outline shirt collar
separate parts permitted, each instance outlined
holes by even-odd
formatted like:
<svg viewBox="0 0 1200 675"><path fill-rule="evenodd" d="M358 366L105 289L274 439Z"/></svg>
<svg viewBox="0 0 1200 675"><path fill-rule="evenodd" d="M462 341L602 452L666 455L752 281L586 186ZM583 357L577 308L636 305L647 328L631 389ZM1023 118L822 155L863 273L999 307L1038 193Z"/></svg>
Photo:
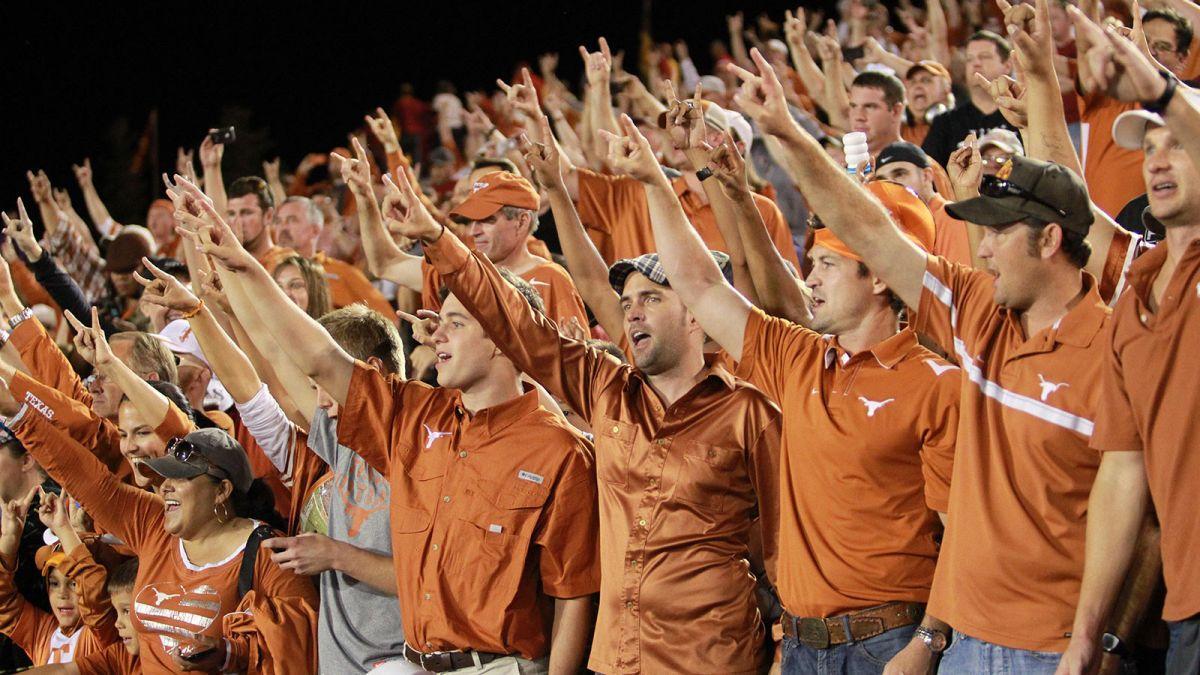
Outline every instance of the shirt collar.
<svg viewBox="0 0 1200 675"><path fill-rule="evenodd" d="M1143 304L1147 304L1153 284L1166 261L1168 256L1168 244L1163 240L1135 259L1126 272L1126 281L1134 291L1138 300ZM1185 258L1200 254L1200 238L1191 242L1184 254Z"/></svg>
<svg viewBox="0 0 1200 675"><path fill-rule="evenodd" d="M1103 327L1105 321L1109 315L1109 311L1098 291L1096 280L1091 274L1083 272L1083 297L1061 318L1053 325L1053 338L1057 343L1079 347L1088 347Z"/></svg>
<svg viewBox="0 0 1200 675"><path fill-rule="evenodd" d="M725 368L719 361L720 353L704 353L704 369L701 374L701 378L697 385L712 380L731 390L736 387L736 377ZM648 386L649 384L647 376L639 369L635 368L631 371L634 377L630 378L629 385L636 379Z"/></svg>
<svg viewBox="0 0 1200 675"><path fill-rule="evenodd" d="M845 351L838 342L836 336L831 337L825 353L825 365L827 369L833 366L835 362L843 366L847 365L855 358L861 355L870 355L881 367L891 370L918 344L915 333L909 329L904 329L869 348L853 355Z"/></svg>
<svg viewBox="0 0 1200 675"><path fill-rule="evenodd" d="M519 396L476 412L471 418L469 423L473 426L482 425L485 431L489 436L497 434L510 426L515 422L538 409L540 404L538 390L528 383L521 383L525 393ZM461 417L468 414L461 404L461 393L458 408Z"/></svg>

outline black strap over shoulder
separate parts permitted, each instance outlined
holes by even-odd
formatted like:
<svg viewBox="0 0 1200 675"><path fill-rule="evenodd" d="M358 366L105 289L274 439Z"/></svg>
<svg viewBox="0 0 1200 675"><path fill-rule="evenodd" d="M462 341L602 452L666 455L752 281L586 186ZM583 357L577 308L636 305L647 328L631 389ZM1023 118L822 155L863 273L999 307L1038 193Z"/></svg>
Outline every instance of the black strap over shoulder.
<svg viewBox="0 0 1200 675"><path fill-rule="evenodd" d="M238 577L238 596L239 600L247 594L253 586L256 560L263 541L276 535L274 529L265 524L260 524L249 535L244 549Z"/></svg>

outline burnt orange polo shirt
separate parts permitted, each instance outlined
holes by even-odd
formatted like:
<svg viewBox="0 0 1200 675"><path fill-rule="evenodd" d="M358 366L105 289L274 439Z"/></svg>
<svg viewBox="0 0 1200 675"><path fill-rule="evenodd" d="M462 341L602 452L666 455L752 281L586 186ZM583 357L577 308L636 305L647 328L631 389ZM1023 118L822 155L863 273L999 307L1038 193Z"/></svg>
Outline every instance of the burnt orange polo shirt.
<svg viewBox="0 0 1200 675"><path fill-rule="evenodd" d="M1092 447L1104 451L1144 451L1148 483L1162 529L1161 545L1167 594L1162 618L1178 622L1200 613L1200 589L1195 572L1197 545L1200 540L1200 495L1196 485L1200 472L1200 454L1195 451L1200 428L1196 413L1200 408L1197 384L1200 380L1200 362L1194 353L1200 342L1200 240L1194 240L1184 251L1165 290L1156 313L1148 305L1154 283L1168 255L1168 244L1161 243L1137 260L1127 274L1129 289L1116 304L1104 362L1100 401Z"/></svg>
<svg viewBox="0 0 1200 675"><path fill-rule="evenodd" d="M389 320L395 320L395 311L379 290L374 287L364 273L356 267L339 259L329 257L323 252L318 252L313 260L324 268L325 277L334 309L339 309L357 303L361 303L385 316Z"/></svg>
<svg viewBox="0 0 1200 675"><path fill-rule="evenodd" d="M747 320L740 373L788 412L783 421L783 448L780 463L780 537L777 587L784 607L796 617L828 617L895 601L927 602L936 564L941 524L935 511L945 512L958 422L960 370L919 345L913 331L904 330L863 352L848 354L835 340L754 309Z"/></svg>
<svg viewBox="0 0 1200 675"><path fill-rule="evenodd" d="M542 299L546 313L552 320L561 325L567 318L574 317L586 328L590 323L585 305L567 270L553 261L545 260L543 262L518 276L531 284ZM438 312L442 304L438 295L444 283L436 268L422 259L422 307Z"/></svg>
<svg viewBox="0 0 1200 675"><path fill-rule="evenodd" d="M966 222L954 218L947 213L946 208L947 200L939 194L934 194L928 205L933 216L935 227L935 236L932 253L964 266L971 266L972 260Z"/></svg>
<svg viewBox="0 0 1200 675"><path fill-rule="evenodd" d="M596 463L599 488L601 581L599 610L589 668L603 673L757 673L764 633L754 594L755 580L750 571L750 536L757 512L767 570L773 574L778 523L778 475L779 411L761 392L709 361L692 390L667 408L641 372L596 349L559 335L556 325L530 307L485 258L452 236L443 236L425 251L455 294L513 363L590 422L596 433Z"/></svg>
<svg viewBox="0 0 1200 675"><path fill-rule="evenodd" d="M392 551L406 639L413 648L426 652L465 649L535 658L548 654L553 598L574 598L595 593L599 586L595 473L589 444L566 423L539 406L536 390L470 415L462 405L460 392L395 378L358 361L338 424L338 442L353 449L391 482Z"/></svg>
<svg viewBox="0 0 1200 675"><path fill-rule="evenodd" d="M580 217L598 250L609 264L623 258L632 258L657 250L652 233L648 206L642 184L632 177L600 174L584 169L578 169L579 192L577 204ZM678 177L671 182L689 220L710 249L728 251L727 245L717 226L714 211L704 196L691 192L684 177ZM799 269L800 265L787 223L778 207L768 198L754 193L753 198L773 242L783 257Z"/></svg>
<svg viewBox="0 0 1200 675"><path fill-rule="evenodd" d="M285 248L274 245L260 258L256 257L259 263L272 275L276 267L284 260L292 256L298 255L296 251L290 248Z"/></svg>
<svg viewBox="0 0 1200 675"><path fill-rule="evenodd" d="M1117 117L1125 111L1137 109L1137 104L1118 101L1101 94L1089 96L1078 96L1080 113L1082 142L1080 152L1085 181L1092 201L1114 219L1128 202L1146 192L1142 173L1143 153L1122 148L1113 140L1112 127Z"/></svg>
<svg viewBox="0 0 1200 675"><path fill-rule="evenodd" d="M1110 315L1091 276L1083 272L1084 295L1057 323L1027 338L1015 313L993 304L993 276L929 256L920 306L913 328L935 340L947 353L954 353L963 369L959 429L951 484L947 527L927 612L973 637L1011 648L1064 652L1071 632L1083 569L1087 502L1101 456L1088 447L1098 402L1104 327Z"/></svg>

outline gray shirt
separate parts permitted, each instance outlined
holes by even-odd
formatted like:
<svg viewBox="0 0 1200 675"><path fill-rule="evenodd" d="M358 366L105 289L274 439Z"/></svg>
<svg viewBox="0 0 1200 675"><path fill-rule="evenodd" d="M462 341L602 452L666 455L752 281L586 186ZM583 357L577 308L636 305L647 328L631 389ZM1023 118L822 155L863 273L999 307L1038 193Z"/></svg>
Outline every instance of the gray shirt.
<svg viewBox="0 0 1200 675"><path fill-rule="evenodd" d="M403 658L404 637L397 597L377 590L341 572L327 571L320 576L320 606L318 633L318 650L321 674L337 675L370 671L378 662ZM324 410L318 409L314 415L308 440L309 448L328 463L332 471L328 517L328 536L380 555L391 557L391 545L389 512L390 486L387 480L350 449L337 443L337 420L330 419Z"/></svg>

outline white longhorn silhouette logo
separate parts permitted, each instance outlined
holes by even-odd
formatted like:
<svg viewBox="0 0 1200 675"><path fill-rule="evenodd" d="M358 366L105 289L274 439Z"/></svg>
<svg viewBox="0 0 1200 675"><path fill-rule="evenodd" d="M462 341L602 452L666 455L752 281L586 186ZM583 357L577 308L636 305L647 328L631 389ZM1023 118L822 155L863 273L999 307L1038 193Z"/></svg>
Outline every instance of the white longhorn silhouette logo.
<svg viewBox="0 0 1200 675"><path fill-rule="evenodd" d="M452 432L434 431L428 424L422 424L427 434L427 440L425 445L425 449L430 449L435 441L445 436L450 436Z"/></svg>
<svg viewBox="0 0 1200 675"><path fill-rule="evenodd" d="M170 594L161 592L157 588L153 588L156 598L156 604L160 605L167 600L174 598L180 597L180 594Z"/></svg>
<svg viewBox="0 0 1200 675"><path fill-rule="evenodd" d="M873 401L862 396L858 396L859 400L866 406L868 417L873 417L878 410L887 404L894 401L893 397L882 401Z"/></svg>
<svg viewBox="0 0 1200 675"><path fill-rule="evenodd" d="M1051 382L1046 380L1041 373L1038 373L1041 389L1041 401L1046 401L1049 395L1055 392L1060 388L1069 386L1067 382L1059 383Z"/></svg>

